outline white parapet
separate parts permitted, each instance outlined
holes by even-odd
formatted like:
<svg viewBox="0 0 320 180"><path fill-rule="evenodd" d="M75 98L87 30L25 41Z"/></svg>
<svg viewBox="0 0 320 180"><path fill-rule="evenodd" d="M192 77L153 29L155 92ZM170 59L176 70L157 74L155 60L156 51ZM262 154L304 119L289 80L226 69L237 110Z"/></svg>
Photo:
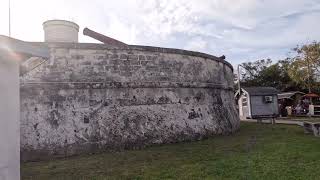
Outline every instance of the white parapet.
<svg viewBox="0 0 320 180"><path fill-rule="evenodd" d="M78 37L79 27L76 23L68 21L62 20L49 20L45 22L44 21L43 26L45 38L45 42L78 42Z"/></svg>
<svg viewBox="0 0 320 180"><path fill-rule="evenodd" d="M20 179L20 120L19 113L20 115L19 94L19 61L8 58L0 50L0 115L0 180L16 180Z"/></svg>

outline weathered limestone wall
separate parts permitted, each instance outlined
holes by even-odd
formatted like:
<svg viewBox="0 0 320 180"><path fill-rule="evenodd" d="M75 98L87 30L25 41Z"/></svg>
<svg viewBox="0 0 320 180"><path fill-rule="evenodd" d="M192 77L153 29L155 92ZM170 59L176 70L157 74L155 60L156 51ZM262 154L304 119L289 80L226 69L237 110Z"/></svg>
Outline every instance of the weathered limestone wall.
<svg viewBox="0 0 320 180"><path fill-rule="evenodd" d="M198 139L215 134L230 134L239 128L239 121L234 103L232 87L233 83L232 66L226 62L215 57L205 54L180 50L138 46L131 46L127 49L115 49L104 45L94 44L84 44L56 43L51 45L51 59L23 77L21 81L21 154L23 160L31 160L47 158L53 156L67 156L84 152L92 152L104 150L141 147L150 144L171 143L181 141Z"/></svg>

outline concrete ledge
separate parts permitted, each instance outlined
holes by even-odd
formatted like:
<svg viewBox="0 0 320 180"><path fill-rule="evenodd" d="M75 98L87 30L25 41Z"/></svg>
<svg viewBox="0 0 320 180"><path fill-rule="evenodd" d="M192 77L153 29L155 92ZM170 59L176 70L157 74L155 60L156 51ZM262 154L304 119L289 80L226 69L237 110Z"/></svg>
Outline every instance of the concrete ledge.
<svg viewBox="0 0 320 180"><path fill-rule="evenodd" d="M233 90L233 87L229 87L225 85L221 84L208 83L194 82L139 82L117 82L114 81L110 82L21 82L20 88L21 86L22 90L24 88L29 88L31 85L33 89L34 88L40 87L38 88L50 87L57 87L67 89L93 89L116 88L211 88L229 90Z"/></svg>
<svg viewBox="0 0 320 180"><path fill-rule="evenodd" d="M180 54L184 55L200 57L210 59L215 61L220 62L228 66L233 72L233 66L228 62L218 57L204 53L179 49L169 48L158 47L148 46L132 45L128 45L128 48L121 47L121 48L105 44L89 43L60 43L62 42L55 43L35 42L30 42L30 43L38 45L44 45L48 46L52 48L62 48L83 49L104 50L130 50L147 51L152 52L167 53Z"/></svg>

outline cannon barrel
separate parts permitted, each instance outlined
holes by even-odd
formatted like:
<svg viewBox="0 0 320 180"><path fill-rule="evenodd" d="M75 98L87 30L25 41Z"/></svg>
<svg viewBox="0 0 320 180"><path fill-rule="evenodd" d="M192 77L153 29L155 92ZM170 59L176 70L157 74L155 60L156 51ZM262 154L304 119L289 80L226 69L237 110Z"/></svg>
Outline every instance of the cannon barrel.
<svg viewBox="0 0 320 180"><path fill-rule="evenodd" d="M104 35L89 29L90 28L84 28L83 33L83 34L106 44L118 47L127 47L128 45L122 42L117 40Z"/></svg>

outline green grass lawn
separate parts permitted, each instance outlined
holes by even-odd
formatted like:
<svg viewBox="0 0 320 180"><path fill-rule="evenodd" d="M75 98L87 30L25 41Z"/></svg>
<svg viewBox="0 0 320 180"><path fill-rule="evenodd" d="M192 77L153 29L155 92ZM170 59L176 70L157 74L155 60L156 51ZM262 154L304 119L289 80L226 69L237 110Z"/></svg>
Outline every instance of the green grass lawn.
<svg viewBox="0 0 320 180"><path fill-rule="evenodd" d="M303 133L303 128L291 125L278 125L247 123L242 122L240 131L233 135L213 137L202 141L156 146L151 147L141 150L135 150L113 153L107 153L91 155L86 155L69 158L50 161L22 163L21 170L22 179L90 179L172 179L283 179L320 179L320 139Z"/></svg>

